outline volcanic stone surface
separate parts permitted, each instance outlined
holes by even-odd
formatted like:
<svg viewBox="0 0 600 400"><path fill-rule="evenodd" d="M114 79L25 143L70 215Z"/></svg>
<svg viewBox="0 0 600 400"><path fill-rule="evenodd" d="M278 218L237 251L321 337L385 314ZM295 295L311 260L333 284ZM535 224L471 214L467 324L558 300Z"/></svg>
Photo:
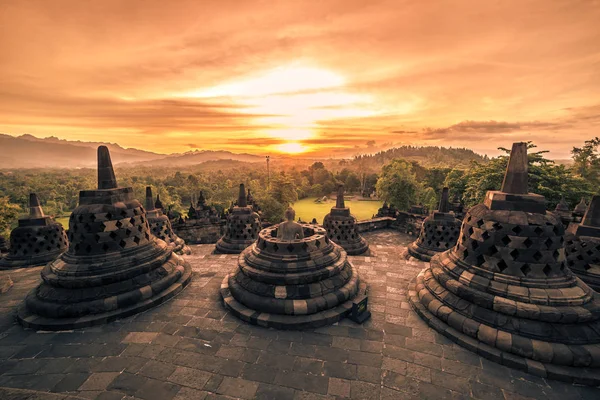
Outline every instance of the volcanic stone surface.
<svg viewBox="0 0 600 400"><path fill-rule="evenodd" d="M133 199L133 188L118 188L108 150L104 145L98 148L98 190L80 191L79 205L72 213L69 223L69 248L61 257L45 266L41 272L43 282L28 295L18 311L17 319L25 327L46 330L66 330L100 324L146 310L164 301L179 292L190 281L191 271L189 265L164 242L151 234L145 210L140 202Z"/></svg>
<svg viewBox="0 0 600 400"><path fill-rule="evenodd" d="M566 237L566 245L565 247L568 267L582 280L596 291L600 291L600 196L594 196L580 224L570 224Z"/></svg>
<svg viewBox="0 0 600 400"><path fill-rule="evenodd" d="M543 196L527 193L527 166L526 143L514 143L502 191L488 192L484 203L471 208L465 215L458 244L453 249L432 257L430 267L425 268L409 286L409 299L416 312L433 328L451 340L493 361L543 377L596 386L600 385L600 304L597 294L575 276L566 265L564 242L564 227L555 214L546 213Z"/></svg>
<svg viewBox="0 0 600 400"><path fill-rule="evenodd" d="M68 249L68 238L61 224L57 223L50 216L45 216L36 194L31 193L29 202L30 204L30 211L28 217L19 220L18 225L11 233L10 238L10 244L8 253L4 258L0 259L0 269L6 269L39 266L54 260Z"/></svg>
<svg viewBox="0 0 600 400"><path fill-rule="evenodd" d="M225 277L221 286L221 295L226 306L237 316L243 320L261 326L282 329L299 329L312 328L332 324L345 317L351 310L353 298L359 293L365 293L366 285L360 283L357 269L348 261L346 252L327 237L325 229L310 224L301 224L305 238L293 240L284 240L277 238L279 225L263 229L259 234L258 240L239 255L237 269Z"/></svg>
<svg viewBox="0 0 600 400"><path fill-rule="evenodd" d="M237 318L224 306L219 293L221 282L239 255L213 255L214 245L192 245L192 255L186 257L194 272L192 284L174 298L155 308L105 325L56 333L28 331L13 322L14 309L40 280L39 267L0 272L0 276L10 274L14 281L14 287L0 298L0 399L66 399L70 397L103 400L119 399L170 400L231 399L324 400L468 399L503 400L592 400L598 398L599 389L539 377L498 364L457 345L428 326L411 308L408 302L406 286L427 263L415 259L405 260L396 256L413 239L393 229L363 233L371 244L372 255L349 257L363 279L368 282L371 319L360 325L347 318L333 325L299 331L269 329L249 324Z"/></svg>
<svg viewBox="0 0 600 400"><path fill-rule="evenodd" d="M151 187L146 187L146 214L151 232L154 236L166 242L170 246L172 247L174 252L180 255L184 254L189 255L191 252L190 247L186 245L185 241L176 235L172 228L169 218L163 213L162 204L159 198L154 203ZM160 208L156 207L158 204Z"/></svg>
<svg viewBox="0 0 600 400"><path fill-rule="evenodd" d="M340 185L337 196L336 206L331 208L331 212L324 217L323 225L327 232L327 236L333 241L340 246L350 255L359 255L369 251L369 244L360 234L357 229L356 222L356 218L350 213L350 209L345 207L344 198L344 187Z"/></svg>
<svg viewBox="0 0 600 400"><path fill-rule="evenodd" d="M461 221L455 218L454 214L449 212L448 192L448 188L443 188L440 203L438 210L424 220L418 237L415 241L408 246L408 254L423 261L430 261L433 255L446 251L456 245L460 231Z"/></svg>
<svg viewBox="0 0 600 400"><path fill-rule="evenodd" d="M246 197L244 184L240 184L238 201L238 205L234 207L231 212L227 217L227 222L225 228L225 234L219 239L214 250L218 253L231 254L239 254L247 247L251 245L257 240L259 232L261 228L260 216L254 211L252 206L248 204L248 199L252 199L249 189Z"/></svg>

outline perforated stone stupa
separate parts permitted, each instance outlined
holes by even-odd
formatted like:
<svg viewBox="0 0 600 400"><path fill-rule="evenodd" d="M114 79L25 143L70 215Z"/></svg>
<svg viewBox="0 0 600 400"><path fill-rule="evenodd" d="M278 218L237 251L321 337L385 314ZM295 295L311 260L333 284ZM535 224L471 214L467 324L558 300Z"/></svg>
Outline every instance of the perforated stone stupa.
<svg viewBox="0 0 600 400"><path fill-rule="evenodd" d="M40 266L54 260L68 249L68 238L61 224L57 223L50 217L45 215L40 205L38 197L35 193L31 193L29 199L29 216L18 220L18 226L11 232L9 252L4 258L0 259L0 269L18 268Z"/></svg>
<svg viewBox="0 0 600 400"><path fill-rule="evenodd" d="M570 224L566 237L566 249L567 265L578 277L595 290L600 292L600 196L594 196L580 224Z"/></svg>
<svg viewBox="0 0 600 400"><path fill-rule="evenodd" d="M561 196L561 198L559 202L556 206L554 211L555 213L560 219L563 224L563 225L568 226L571 221L572 223L573 219L573 214L569 206L565 200L563 196Z"/></svg>
<svg viewBox="0 0 600 400"><path fill-rule="evenodd" d="M424 220L418 237L415 241L408 246L408 252L411 256L424 261L430 261L433 255L446 251L456 245L460 233L461 221L455 218L454 214L449 212L448 188L446 186L442 191L438 210Z"/></svg>
<svg viewBox="0 0 600 400"><path fill-rule="evenodd" d="M5 237L0 235L0 254L3 253L8 252L9 247L9 243L6 239Z"/></svg>
<svg viewBox="0 0 600 400"><path fill-rule="evenodd" d="M146 215L152 234L156 237L164 241L173 248L174 252L180 255L187 255L191 254L190 247L186 245L185 241L177 236L173 230L169 218L162 212L162 204L157 196L156 202L153 201L152 188L148 186L146 189Z"/></svg>
<svg viewBox="0 0 600 400"><path fill-rule="evenodd" d="M26 327L44 330L66 330L101 324L140 312L159 304L178 293L190 281L191 269L181 256L174 254L171 247L151 234L146 213L141 203L134 198L132 187L118 187L108 149L102 145L98 149L98 190L82 190L79 195L79 205L72 213L69 223L69 248L59 259L48 264L41 272L43 282L28 295L18 311L17 319Z"/></svg>
<svg viewBox="0 0 600 400"><path fill-rule="evenodd" d="M350 209L345 207L344 196L344 186L340 185L337 193L336 206L331 208L330 213L325 216L323 220L323 225L327 232L328 237L337 244L341 246L346 251L348 255L359 255L364 253L369 250L369 246L366 240L360 234L357 229L356 222L356 218L350 213Z"/></svg>
<svg viewBox="0 0 600 400"><path fill-rule="evenodd" d="M227 221L224 236L220 238L216 245L215 251L219 253L238 254L257 240L261 225L260 218L251 205L247 204L247 199L251 197L249 190L247 198L244 185L240 183L238 201L238 205L234 207L227 217Z"/></svg>
<svg viewBox="0 0 600 400"><path fill-rule="evenodd" d="M501 191L488 191L484 202L470 209L465 216L459 240L454 249L434 256L429 267L420 272L409 288L409 300L415 310L429 325L448 338L486 358L539 376L594 386L600 385L600 303L597 295L585 284L574 276L566 265L564 245L564 228L554 213L546 213L544 196L528 193L527 158L527 143L514 143Z"/></svg>
<svg viewBox="0 0 600 400"><path fill-rule="evenodd" d="M583 218L588 206L584 198L581 198L581 200L575 207L572 214L573 216L573 221L577 223L581 222Z"/></svg>
<svg viewBox="0 0 600 400"><path fill-rule="evenodd" d="M253 324L281 329L295 329L312 328L335 323L349 314L353 308L353 300L365 293L366 285L360 282L357 269L348 261L346 252L327 237L325 229L314 225L295 223L293 210L286 212L287 221L262 230L256 242L241 253L238 259L238 266L234 272L227 275L221 284L221 295L226 306L238 317Z"/></svg>

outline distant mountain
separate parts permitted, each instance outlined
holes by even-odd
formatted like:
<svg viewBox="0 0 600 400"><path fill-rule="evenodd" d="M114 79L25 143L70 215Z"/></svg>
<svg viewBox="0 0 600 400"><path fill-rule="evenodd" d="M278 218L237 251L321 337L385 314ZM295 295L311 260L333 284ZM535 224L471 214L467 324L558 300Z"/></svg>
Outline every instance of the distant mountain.
<svg viewBox="0 0 600 400"><path fill-rule="evenodd" d="M96 167L96 150L99 145L106 145L110 150L113 164L129 163L150 166L183 166L218 160L232 160L248 162L254 162L263 161L263 157L246 154L237 154L226 151L194 151L178 154L164 155L132 148L127 149L112 143L73 141L59 139L55 137L39 138L27 134L16 137L0 133L0 168L71 168Z"/></svg>
<svg viewBox="0 0 600 400"><path fill-rule="evenodd" d="M172 154L160 159L154 159L149 161L139 162L135 162L135 164L141 164L147 166L188 166L203 163L208 161L231 160L245 162L264 162L264 157L244 153L242 154L238 154L227 151L209 151L211 150L201 151L197 150L179 154Z"/></svg>

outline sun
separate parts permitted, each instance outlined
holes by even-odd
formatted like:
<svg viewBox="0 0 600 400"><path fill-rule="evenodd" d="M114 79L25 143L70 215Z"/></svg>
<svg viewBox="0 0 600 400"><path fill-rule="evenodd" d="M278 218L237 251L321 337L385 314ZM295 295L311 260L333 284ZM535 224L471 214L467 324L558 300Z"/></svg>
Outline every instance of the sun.
<svg viewBox="0 0 600 400"><path fill-rule="evenodd" d="M290 143L286 143L275 146L275 148L279 151L283 153L293 154L297 154L302 153L308 150L309 149L305 146L299 143L295 142L288 142Z"/></svg>

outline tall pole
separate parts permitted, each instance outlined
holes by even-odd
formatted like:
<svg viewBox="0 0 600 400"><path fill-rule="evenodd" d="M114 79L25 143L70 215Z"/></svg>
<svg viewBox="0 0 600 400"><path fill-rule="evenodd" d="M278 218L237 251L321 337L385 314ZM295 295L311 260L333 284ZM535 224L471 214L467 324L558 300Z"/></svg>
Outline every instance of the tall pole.
<svg viewBox="0 0 600 400"><path fill-rule="evenodd" d="M267 155L266 157L267 169L267 188L269 191L270 187L270 171L269 166L270 160L270 156Z"/></svg>

